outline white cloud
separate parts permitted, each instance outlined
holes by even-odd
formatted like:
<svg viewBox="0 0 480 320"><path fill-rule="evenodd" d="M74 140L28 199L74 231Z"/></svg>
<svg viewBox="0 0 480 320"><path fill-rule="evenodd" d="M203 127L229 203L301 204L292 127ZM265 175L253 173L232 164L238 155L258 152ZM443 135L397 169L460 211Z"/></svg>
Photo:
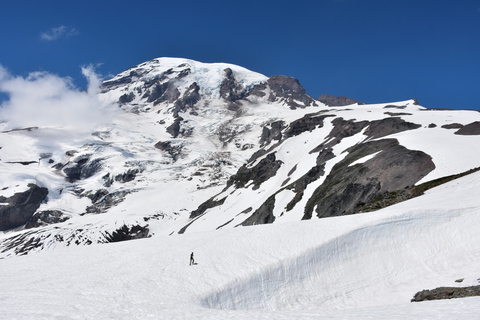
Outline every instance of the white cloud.
<svg viewBox="0 0 480 320"><path fill-rule="evenodd" d="M82 68L82 72L88 81L88 91L82 91L75 87L70 78L63 78L47 72L33 72L26 77L14 76L7 72L5 68L0 65L0 92L6 93L9 98L0 105L0 121L6 121L10 129L30 127L43 127L65 129L74 132L87 132L102 124L108 123L113 115L113 106L103 103L98 97L100 81L92 66Z"/></svg>
<svg viewBox="0 0 480 320"><path fill-rule="evenodd" d="M46 32L42 32L40 35L40 39L47 41L54 41L60 38L68 38L75 35L77 35L80 33L74 28L65 26L61 26L56 28L53 28Z"/></svg>

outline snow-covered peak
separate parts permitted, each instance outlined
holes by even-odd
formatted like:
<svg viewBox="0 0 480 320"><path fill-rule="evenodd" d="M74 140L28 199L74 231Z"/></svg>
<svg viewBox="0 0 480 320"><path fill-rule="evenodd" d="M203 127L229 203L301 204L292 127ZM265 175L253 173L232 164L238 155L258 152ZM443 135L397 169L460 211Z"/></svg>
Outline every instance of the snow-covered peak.
<svg viewBox="0 0 480 320"><path fill-rule="evenodd" d="M105 85L114 84L114 86L131 83L140 80L146 82L151 81L160 80L160 83L165 83L173 79L177 80L175 84L182 93L191 83L195 82L200 88L200 93L205 96L209 96L212 98L220 98L220 87L226 76L226 70L230 69L237 82L242 86L244 90L248 90L258 84L266 82L268 78L261 74L233 64L223 63L204 63L188 59L163 57L148 61L133 67L121 73L109 80L105 82Z"/></svg>

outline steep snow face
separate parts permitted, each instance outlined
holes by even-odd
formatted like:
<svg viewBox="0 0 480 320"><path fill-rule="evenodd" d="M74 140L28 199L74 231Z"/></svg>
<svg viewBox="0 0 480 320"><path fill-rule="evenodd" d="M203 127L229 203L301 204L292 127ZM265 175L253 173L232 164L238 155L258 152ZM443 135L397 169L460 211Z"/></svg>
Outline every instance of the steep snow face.
<svg viewBox="0 0 480 320"><path fill-rule="evenodd" d="M15 229L1 233L0 255L8 256L78 244L92 244L124 239L221 229L265 223L281 223L352 213L359 206L386 192L395 192L425 181L463 172L479 166L473 154L480 153L479 136L475 128L480 116L478 112L427 110L412 100L384 104L329 107L309 97L296 79L285 76L267 77L231 64L207 64L185 59L159 58L131 68L103 83L98 98L105 105L116 105L110 122L100 125L88 134L73 134L65 127L31 127L12 131L7 122L0 123L0 201L1 217L10 215L18 200L26 196L31 184L48 189L48 194L31 217ZM468 127L469 135L456 134L461 126Z"/></svg>

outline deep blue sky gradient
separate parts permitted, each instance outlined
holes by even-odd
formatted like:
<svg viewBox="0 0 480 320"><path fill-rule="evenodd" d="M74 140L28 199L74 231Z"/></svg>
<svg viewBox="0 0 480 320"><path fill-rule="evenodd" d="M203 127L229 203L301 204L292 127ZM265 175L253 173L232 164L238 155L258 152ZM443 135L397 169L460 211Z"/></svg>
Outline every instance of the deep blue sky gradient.
<svg viewBox="0 0 480 320"><path fill-rule="evenodd" d="M319 94L344 95L366 103L389 102L418 98L420 104L429 108L480 109L480 0L368 0L264 1L260 0L228 1L199 0L167 1L126 0L40 1L17 1L1 1L0 8L0 64L16 75L25 76L32 71L48 71L64 77L71 77L79 89L87 86L79 67L91 64L97 65L97 71L106 77L116 74L132 66L157 57L183 57L205 62L223 62L236 64L269 76L277 74L287 75L297 78L311 96L317 98ZM65 26L66 33L51 42L41 38L42 33L52 34L52 29Z"/></svg>

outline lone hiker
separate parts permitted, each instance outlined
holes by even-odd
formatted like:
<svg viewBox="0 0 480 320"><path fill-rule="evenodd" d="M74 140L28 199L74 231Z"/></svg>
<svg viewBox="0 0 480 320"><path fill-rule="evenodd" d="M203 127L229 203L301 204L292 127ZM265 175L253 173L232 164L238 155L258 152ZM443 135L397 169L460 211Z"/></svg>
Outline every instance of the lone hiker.
<svg viewBox="0 0 480 320"><path fill-rule="evenodd" d="M190 265L193 265L194 263L194 253L192 252L190 256Z"/></svg>

